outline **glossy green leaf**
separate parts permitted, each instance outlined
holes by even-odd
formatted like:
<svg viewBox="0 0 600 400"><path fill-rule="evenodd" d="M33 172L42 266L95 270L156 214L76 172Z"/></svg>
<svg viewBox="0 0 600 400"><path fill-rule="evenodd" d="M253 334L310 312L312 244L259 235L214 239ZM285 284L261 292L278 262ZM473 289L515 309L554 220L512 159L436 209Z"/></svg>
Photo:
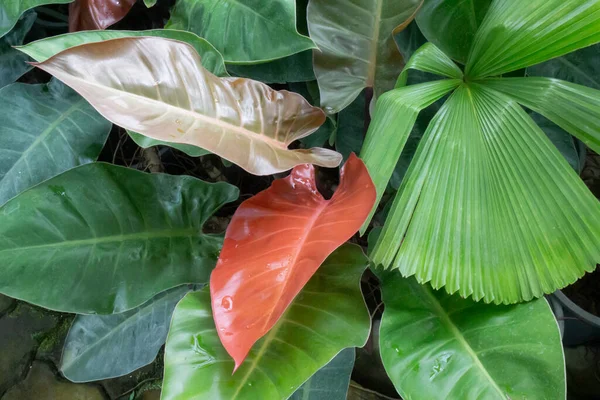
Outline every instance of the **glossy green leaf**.
<svg viewBox="0 0 600 400"><path fill-rule="evenodd" d="M566 389L564 360L560 332L551 310L545 299L536 300L529 303L509 306L486 305L434 290L428 285L421 285L412 278L402 278L396 270L382 275L382 295L385 306L380 329L380 350L384 365L397 390L404 399L456 400L471 399L501 400L512 399L565 399Z"/></svg>
<svg viewBox="0 0 600 400"><path fill-rule="evenodd" d="M396 83L396 87L401 87L406 85L408 77L408 70L413 69L454 79L463 80L463 73L454 62L432 43L428 42L415 51L403 69Z"/></svg>
<svg viewBox="0 0 600 400"><path fill-rule="evenodd" d="M355 359L355 348L349 348L342 351L332 360L318 371L295 392L288 400L346 400L351 375Z"/></svg>
<svg viewBox="0 0 600 400"><path fill-rule="evenodd" d="M376 98L386 91L392 89L403 63L402 58L395 44L392 33L405 27L412 19L422 0L368 0L348 1L310 0L307 13L308 25L310 35L320 49L314 52L314 69L320 88L322 105L328 113L336 113L348 106L364 88L372 87Z"/></svg>
<svg viewBox="0 0 600 400"><path fill-rule="evenodd" d="M66 4L71 2L74 0L4 0L0 2L0 37L1 37L8 33L15 25L23 13L28 10L38 6L50 4Z"/></svg>
<svg viewBox="0 0 600 400"><path fill-rule="evenodd" d="M147 8L150 8L154 6L157 2L157 0L144 0L144 3Z"/></svg>
<svg viewBox="0 0 600 400"><path fill-rule="evenodd" d="M274 83L303 82L315 80L312 64L312 51L308 50L287 57L261 64L247 65L231 64L227 66L229 72L233 75L258 80L265 83Z"/></svg>
<svg viewBox="0 0 600 400"><path fill-rule="evenodd" d="M298 33L296 26L296 10L295 1L285 0L247 0L243 1L235 0L177 0L171 12L171 16L165 28L191 31L204 38L214 45L223 55L227 63L251 64L269 61L289 56L316 47L311 39Z"/></svg>
<svg viewBox="0 0 600 400"><path fill-rule="evenodd" d="M465 70L465 75L473 79L503 74L546 61L584 47L600 42L600 0L527 0L494 0L475 37Z"/></svg>
<svg viewBox="0 0 600 400"><path fill-rule="evenodd" d="M29 61L28 57L12 47L22 44L25 37L33 25L37 15L34 11L30 11L23 14L17 23L11 31L0 39L0 88L14 82L33 67L25 62Z"/></svg>
<svg viewBox="0 0 600 400"><path fill-rule="evenodd" d="M493 0L426 0L417 15L416 20L421 31L425 37L453 59L464 64L467 60L475 35L486 14Z"/></svg>
<svg viewBox="0 0 600 400"><path fill-rule="evenodd" d="M209 184L188 176L173 176L162 174L151 174L103 163L92 163L73 169L38 185L6 203L0 210L0 293L54 310L84 314L105 314L123 312L138 306L162 291L186 283L206 283L215 264L222 244L222 237L202 233L202 225L220 206L237 198L239 189L225 183Z"/></svg>
<svg viewBox="0 0 600 400"><path fill-rule="evenodd" d="M165 372L162 391L162 400L198 398L215 400L266 399L285 399L344 348L364 345L369 333L370 319L360 291L359 282L368 261L359 247L354 245L345 245L336 250L317 271L269 333L257 342L240 368L232 375L234 363L220 343L212 316L209 290L188 294L176 307L167 341L165 355Z"/></svg>
<svg viewBox="0 0 600 400"><path fill-rule="evenodd" d="M165 342L173 310L182 297L190 290L188 286L181 286L159 294L141 306L123 313L110 315L80 315L76 317L66 338L59 370L69 380L75 382L86 382L112 378L128 374L152 362Z"/></svg>
<svg viewBox="0 0 600 400"><path fill-rule="evenodd" d="M365 163L377 190L377 201L371 213L361 228L361 235L366 230L372 217L389 181L417 117L420 111L442 97L460 84L460 80L442 80L396 89L384 94L377 102L374 115L369 127L360 156Z"/></svg>
<svg viewBox="0 0 600 400"><path fill-rule="evenodd" d="M474 83L460 87L442 107L430 125L400 188L372 256L373 263L400 269L404 276L415 275L419 282L431 282L435 288L445 287L447 292L495 303L512 303L539 297L571 283L588 271L592 271L600 260L600 204L589 191L546 136L517 103L499 92Z"/></svg>
<svg viewBox="0 0 600 400"><path fill-rule="evenodd" d="M551 78L533 77L526 78L495 78L482 81L486 86L503 93L511 97L521 104L544 116L571 134L575 136L596 152L600 152L600 90L590 88Z"/></svg>
<svg viewBox="0 0 600 400"><path fill-rule="evenodd" d="M135 132L127 130L128 134L135 143L142 148L147 148L159 145L171 147L181 151L192 157L198 157L212 153L199 147L191 145L168 142L163 141L150 138Z"/></svg>
<svg viewBox="0 0 600 400"><path fill-rule="evenodd" d="M228 75L225 67L223 57L215 47L211 45L208 41L190 32L171 29L153 29L155 30L135 31L118 31L114 30L92 31L84 31L54 36L36 41L23 46L18 47L19 50L33 58L38 62L42 62L59 53L69 48L87 43L91 43L120 38L145 36L160 37L184 42L190 44L198 53L201 57L202 66L217 76L226 76Z"/></svg>
<svg viewBox="0 0 600 400"><path fill-rule="evenodd" d="M548 61L527 68L527 74L531 76L541 76L559 79L597 89L600 89L600 44L596 44Z"/></svg>
<svg viewBox="0 0 600 400"><path fill-rule="evenodd" d="M21 83L16 83L0 89L0 168L0 205L32 186L76 166L95 161L100 153L111 128L111 124L103 118L78 94L54 78L49 84L30 85Z"/></svg>

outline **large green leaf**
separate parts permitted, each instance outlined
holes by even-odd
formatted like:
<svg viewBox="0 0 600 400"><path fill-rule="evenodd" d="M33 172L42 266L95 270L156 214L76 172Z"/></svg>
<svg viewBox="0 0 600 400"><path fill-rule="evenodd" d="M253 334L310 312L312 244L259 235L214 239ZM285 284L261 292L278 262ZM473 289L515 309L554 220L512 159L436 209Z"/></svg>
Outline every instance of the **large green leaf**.
<svg viewBox="0 0 600 400"><path fill-rule="evenodd" d="M359 282L367 261L360 248L353 245L345 245L334 252L317 271L269 333L255 344L242 366L232 375L234 363L220 343L211 312L209 291L205 290L187 295L176 307L167 341L165 356L165 372L162 391L162 399L198 399L225 400L254 399L275 400L287 398L303 383L344 348L364 345L369 333L370 319L360 291Z"/></svg>
<svg viewBox="0 0 600 400"><path fill-rule="evenodd" d="M283 0L178 0L171 11L171 16L165 28L180 29L193 32L209 41L223 54L227 63L251 64L269 61L292 55L316 47L311 39L298 33L296 26L296 10L295 1Z"/></svg>
<svg viewBox="0 0 600 400"><path fill-rule="evenodd" d="M526 78L492 78L483 80L482 83L486 86L503 93L511 97L521 104L544 116L568 132L575 136L596 152L600 152L600 90L590 88L551 78L534 77Z"/></svg>
<svg viewBox="0 0 600 400"><path fill-rule="evenodd" d="M36 184L76 166L92 162L98 157L112 125L103 118L78 94L54 78L49 84L29 85L21 83L16 83L0 89L0 166L0 206L24 190Z"/></svg>
<svg viewBox="0 0 600 400"><path fill-rule="evenodd" d="M428 41L440 48L443 52L459 62L464 64L467 60L475 35L486 14L493 0L426 0L416 17L419 28Z"/></svg>
<svg viewBox="0 0 600 400"><path fill-rule="evenodd" d="M404 399L452 400L473 399L499 400L514 399L565 399L566 389L564 360L560 332L550 308L545 299L536 300L529 303L509 306L488 305L433 290L427 285L420 285L412 278L402 278L396 270L382 275L382 289L385 308L380 327L380 347L383 363L396 388Z"/></svg>
<svg viewBox="0 0 600 400"><path fill-rule="evenodd" d="M476 34L464 74L472 79L498 75L524 68L596 43L600 41L600 0L495 0L490 7L487 15Z"/></svg>
<svg viewBox="0 0 600 400"><path fill-rule="evenodd" d="M597 89L600 89L600 44L590 46L554 59L527 68L527 74L531 76L542 76L559 79Z"/></svg>
<svg viewBox="0 0 600 400"><path fill-rule="evenodd" d="M1 37L8 33L15 25L23 13L28 10L38 6L50 4L64 4L72 2L74 0L4 0L0 2L0 37Z"/></svg>
<svg viewBox="0 0 600 400"><path fill-rule="evenodd" d="M332 360L318 371L295 392L289 399L292 400L346 400L351 375L355 359L355 348L349 348L342 351Z"/></svg>
<svg viewBox="0 0 600 400"><path fill-rule="evenodd" d="M54 36L36 41L23 46L18 47L19 50L33 58L38 62L42 62L59 53L69 48L88 43L93 43L118 38L148 36L159 37L180 41L191 44L201 57L202 66L217 76L226 76L228 75L225 67L223 57L215 47L211 45L208 41L190 32L171 29L153 29L155 30L135 31L118 31L114 30L94 31L84 31Z"/></svg>
<svg viewBox="0 0 600 400"><path fill-rule="evenodd" d="M399 268L404 276L415 275L419 282L431 282L435 288L444 287L449 292L497 303L512 303L534 298L568 285L588 271L592 271L600 260L600 205L546 136L517 103L499 92L472 83L462 85L439 111L430 125L400 188L372 256L374 263Z"/></svg>
<svg viewBox="0 0 600 400"><path fill-rule="evenodd" d="M0 293L54 310L78 313L118 313L137 307L161 291L186 283L206 283L216 261L222 242L222 237L202 233L202 225L220 206L237 198L238 189L226 183L208 184L192 177L151 174L103 163L92 163L73 169L38 185L6 203L0 210Z"/></svg>
<svg viewBox="0 0 600 400"><path fill-rule="evenodd" d="M360 156L366 164L377 191L377 201L371 213L361 228L361 234L366 230L393 172L416 119L420 111L433 103L458 86L461 82L455 79L430 82L397 89L385 93L377 102L373 119L370 124Z"/></svg>
<svg viewBox="0 0 600 400"><path fill-rule="evenodd" d="M261 64L247 65L231 64L227 66L229 72L237 76L254 79L267 83L274 83L303 82L315 80L312 63L313 56L312 51L308 50L287 57Z"/></svg>
<svg viewBox="0 0 600 400"><path fill-rule="evenodd" d="M392 35L393 31L403 29L412 19L422 0L364 0L352 1L348 0L333 2L329 0L310 0L307 14L309 33L319 48L314 55L314 69L321 92L321 104L328 113L336 113L350 104L364 88L373 87L375 97L392 88L403 63L402 58L396 46Z"/></svg>
<svg viewBox="0 0 600 400"><path fill-rule="evenodd" d="M25 62L28 61L28 57L12 47L22 44L25 37L33 25L37 15L34 11L30 11L23 14L17 23L11 31L0 39L0 70L0 88L14 82L33 67Z"/></svg>
<svg viewBox="0 0 600 400"><path fill-rule="evenodd" d="M80 315L76 317L66 338L60 366L61 373L68 379L74 382L84 382L107 379L127 374L152 362L165 342L173 310L182 297L190 290L188 286L181 286L159 294L141 306L123 313L110 315Z"/></svg>

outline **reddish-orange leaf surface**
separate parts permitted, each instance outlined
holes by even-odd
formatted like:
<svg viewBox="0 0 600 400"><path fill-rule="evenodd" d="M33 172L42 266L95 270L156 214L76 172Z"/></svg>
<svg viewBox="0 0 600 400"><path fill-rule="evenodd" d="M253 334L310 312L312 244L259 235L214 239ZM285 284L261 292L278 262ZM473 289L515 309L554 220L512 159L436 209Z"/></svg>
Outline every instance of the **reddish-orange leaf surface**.
<svg viewBox="0 0 600 400"><path fill-rule="evenodd" d="M136 0L75 0L69 7L69 31L72 32L84 30L103 30L119 21L129 12Z"/></svg>
<svg viewBox="0 0 600 400"><path fill-rule="evenodd" d="M213 315L221 342L235 361L235 371L242 363L253 344L271 329L295 297L327 257L358 230L375 202L376 194L373 183L363 162L353 154L341 170L340 184L331 200L325 200L317 190L313 165L305 164L295 167L288 177L274 181L270 188L243 202L235 213L227 229L223 248L217 265L211 276L210 285Z"/></svg>

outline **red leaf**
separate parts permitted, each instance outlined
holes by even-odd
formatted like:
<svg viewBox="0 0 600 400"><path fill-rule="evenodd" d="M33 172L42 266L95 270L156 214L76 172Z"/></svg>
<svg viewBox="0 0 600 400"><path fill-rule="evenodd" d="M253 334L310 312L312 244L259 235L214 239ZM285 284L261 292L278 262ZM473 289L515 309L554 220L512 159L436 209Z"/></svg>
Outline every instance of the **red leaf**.
<svg viewBox="0 0 600 400"><path fill-rule="evenodd" d="M217 265L211 276L210 285L213 314L219 336L225 348L235 361L235 371L242 363L253 344L271 329L295 297L327 257L354 234L365 220L375 202L376 194L373 183L363 162L353 154L342 169L339 187L330 200L325 200L317 190L313 165L306 164L295 167L288 177L274 181L270 188L243 202L235 213L226 233L224 245Z"/></svg>
<svg viewBox="0 0 600 400"><path fill-rule="evenodd" d="M69 31L72 32L84 30L103 30L119 21L129 12L136 0L75 0L69 7Z"/></svg>

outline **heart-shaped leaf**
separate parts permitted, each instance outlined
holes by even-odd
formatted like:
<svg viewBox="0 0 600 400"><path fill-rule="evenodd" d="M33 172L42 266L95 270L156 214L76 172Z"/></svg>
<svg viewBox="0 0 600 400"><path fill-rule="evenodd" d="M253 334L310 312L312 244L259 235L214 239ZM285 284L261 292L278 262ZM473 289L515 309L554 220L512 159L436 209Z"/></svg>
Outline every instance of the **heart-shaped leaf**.
<svg viewBox="0 0 600 400"><path fill-rule="evenodd" d="M392 36L393 31L401 30L411 21L423 0L347 0L341 1L319 0L310 0L307 13L308 25L310 35L320 49L314 51L314 70L321 92L321 104L328 113L336 113L347 106L367 87L373 88L376 97L393 88L394 83L404 63Z"/></svg>
<svg viewBox="0 0 600 400"><path fill-rule="evenodd" d="M73 32L83 30L103 30L121 20L129 11L137 0L76 0L69 5L69 31Z"/></svg>
<svg viewBox="0 0 600 400"><path fill-rule="evenodd" d="M60 368L63 375L72 382L85 382L113 378L130 373L152 362L165 342L171 317L175 306L190 289L187 284L159 294L141 306L123 313L110 315L80 315L76 317L66 338Z"/></svg>
<svg viewBox="0 0 600 400"><path fill-rule="evenodd" d="M381 274L383 297L385 308L380 328L380 347L383 363L396 388L403 398L444 399L565 399L565 369L560 333L553 315L545 299L536 300L528 303L508 306L487 305L434 290L428 285L421 285L413 278L403 278L397 270Z"/></svg>
<svg viewBox="0 0 600 400"><path fill-rule="evenodd" d="M318 371L295 392L289 399L292 400L346 400L351 375L355 359L355 348L348 348L339 353L336 357Z"/></svg>
<svg viewBox="0 0 600 400"><path fill-rule="evenodd" d="M111 124L103 118L77 93L54 78L47 84L32 85L17 83L5 87L0 90L0 163L0 205L32 186L74 167L95 161L100 153L110 130Z"/></svg>
<svg viewBox="0 0 600 400"><path fill-rule="evenodd" d="M165 28L188 30L206 39L216 47L224 56L227 63L257 63L270 61L292 55L316 47L311 39L298 33L296 26L296 2L288 0L246 0L242 2L238 0L178 0L171 12L171 17Z"/></svg>
<svg viewBox="0 0 600 400"><path fill-rule="evenodd" d="M68 171L34 187L6 203L0 210L0 293L54 310L77 313L119 313L137 307L162 291L186 283L206 283L215 264L222 242L221 236L202 234L202 226L215 210L225 203L237 199L238 189L226 183L210 184L188 176L173 176L162 174L151 174L103 163L92 163Z"/></svg>
<svg viewBox="0 0 600 400"><path fill-rule="evenodd" d="M0 88L14 82L33 67L25 62L28 61L28 57L12 47L14 46L21 45L25 37L33 25L37 15L34 11L30 11L23 14L17 23L11 31L0 39L0 64L3 68L0 68Z"/></svg>
<svg viewBox="0 0 600 400"><path fill-rule="evenodd" d="M263 83L241 78L218 78L202 67L199 56L192 47L184 43L153 37L117 39L73 47L60 53L37 66L56 76L80 93L107 118L126 129L135 131L155 139L198 146L222 157L255 174L266 175L287 170L299 164L311 163L333 168L341 163L341 155L331 150L316 148L308 150L288 150L287 145L314 132L325 120L325 114L297 94L286 91L275 91Z"/></svg>
<svg viewBox="0 0 600 400"><path fill-rule="evenodd" d="M316 186L314 168L310 165L297 166L288 177L274 181L270 188L243 202L236 211L228 227L223 248L216 267L211 276L210 287L215 321L222 343L239 367L253 344L274 326L291 302L325 259L356 232L367 216L376 199L375 188L362 161L353 154L341 170L340 184L331 200L325 200L319 193Z"/></svg>
<svg viewBox="0 0 600 400"><path fill-rule="evenodd" d="M0 37L1 37L8 33L14 26L24 12L35 7L50 4L66 4L71 2L74 0L4 0L0 2Z"/></svg>
<svg viewBox="0 0 600 400"><path fill-rule="evenodd" d="M230 374L234 364L221 344L211 312L211 302L208 290L188 294L176 307L167 339L165 354L165 370L162 392L162 400L200 399L225 400L285 399L344 348L362 346L367 340L370 328L370 318L360 291L360 279L368 261L357 245L344 245L331 254L284 313L282 317L268 334L257 342L250 352L246 361L234 375Z"/></svg>

